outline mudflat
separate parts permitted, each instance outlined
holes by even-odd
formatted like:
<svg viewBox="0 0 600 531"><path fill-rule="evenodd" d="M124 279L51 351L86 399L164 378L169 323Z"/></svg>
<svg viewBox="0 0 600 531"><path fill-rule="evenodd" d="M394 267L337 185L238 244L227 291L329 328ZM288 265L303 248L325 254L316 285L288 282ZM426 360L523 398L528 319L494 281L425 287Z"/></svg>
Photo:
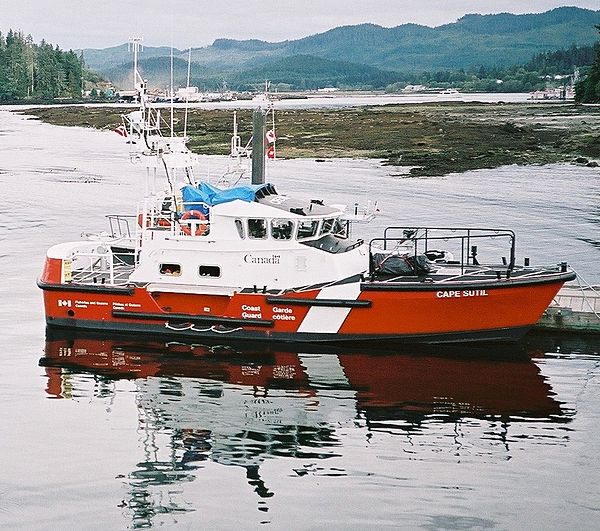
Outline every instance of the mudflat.
<svg viewBox="0 0 600 531"><path fill-rule="evenodd" d="M543 164L561 162L595 165L600 157L600 106L577 105L573 103L479 103L445 102L361 107L337 109L285 109L276 111L277 156L287 158L309 157L314 158L356 157L382 159L384 164L409 167L411 176L432 176L483 168L492 168L510 164ZM228 154L232 129L232 109L194 109L188 111L189 148L200 154ZM61 106L29 109L24 112L51 124L111 129L121 124L121 114L130 112L130 108L115 107ZM252 124L251 109L237 110L242 144L250 138ZM180 133L184 122L184 110L176 109L174 119L175 130ZM170 123L169 109L164 109L164 132L168 134Z"/></svg>

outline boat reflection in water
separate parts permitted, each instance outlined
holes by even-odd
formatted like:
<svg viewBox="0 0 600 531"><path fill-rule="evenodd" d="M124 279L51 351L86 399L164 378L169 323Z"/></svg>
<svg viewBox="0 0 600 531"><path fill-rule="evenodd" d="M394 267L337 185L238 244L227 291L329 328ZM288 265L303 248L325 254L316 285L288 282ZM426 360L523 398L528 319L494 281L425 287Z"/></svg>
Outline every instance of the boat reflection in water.
<svg viewBox="0 0 600 531"><path fill-rule="evenodd" d="M503 347L503 351L486 352L463 346L441 352L391 350L374 352L332 351L332 347L317 347L312 351L281 350L265 345L218 345L152 342L130 337L78 335L48 332L44 357L39 362L46 368L48 396L59 398L110 396L114 379L133 380L138 411L135 428L142 428L141 444L145 457L127 477L128 493L127 507L132 513L134 527L148 525L157 513L186 510L190 508L171 499L167 505L154 491L156 487L195 479L206 461L245 468L247 480L259 497L259 510L267 511L272 492L261 478L260 465L267 458L281 456L304 461L343 456L349 426L362 431L364 441L378 431L392 434L421 433L431 428L432 417L438 423L458 423L464 418L492 419L490 429L500 445L508 447L507 434L511 423L535 419L560 423L569 422L573 414L554 398L554 393L532 358L544 356L533 347ZM301 463L296 473L308 473Z"/></svg>

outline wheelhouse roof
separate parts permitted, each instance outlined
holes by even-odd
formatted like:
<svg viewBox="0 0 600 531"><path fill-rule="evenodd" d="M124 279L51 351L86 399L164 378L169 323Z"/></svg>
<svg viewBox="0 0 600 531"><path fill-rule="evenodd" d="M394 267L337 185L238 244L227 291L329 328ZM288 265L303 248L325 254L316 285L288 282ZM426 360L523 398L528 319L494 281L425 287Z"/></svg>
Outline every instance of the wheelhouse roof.
<svg viewBox="0 0 600 531"><path fill-rule="evenodd" d="M276 208L287 212L286 217L290 213L302 217L306 216L313 217L319 217L336 216L342 214L341 210L331 206L325 205L320 201L304 201L286 196L276 194L256 199L258 203Z"/></svg>
<svg viewBox="0 0 600 531"><path fill-rule="evenodd" d="M277 218L300 219L313 218L334 217L343 213L338 209L321 205L313 204L312 208L308 205L299 201L286 201L276 204L267 200L270 198L287 199L286 196L269 196L254 202L248 202L241 200L232 201L213 206L211 210L214 214L229 217L235 217L254 218L258 217L271 218ZM302 209L307 213L302 213L298 210L294 210L290 211L290 208L295 209Z"/></svg>

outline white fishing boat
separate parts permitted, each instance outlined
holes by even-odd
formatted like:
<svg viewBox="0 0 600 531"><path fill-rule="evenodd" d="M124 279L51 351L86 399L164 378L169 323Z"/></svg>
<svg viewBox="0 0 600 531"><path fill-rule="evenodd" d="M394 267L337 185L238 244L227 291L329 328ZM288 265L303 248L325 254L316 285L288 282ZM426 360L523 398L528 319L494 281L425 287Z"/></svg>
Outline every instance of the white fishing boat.
<svg viewBox="0 0 600 531"><path fill-rule="evenodd" d="M448 97L455 98L460 97L461 93L456 89L452 88L448 88L439 92L438 94L443 97L448 98Z"/></svg>

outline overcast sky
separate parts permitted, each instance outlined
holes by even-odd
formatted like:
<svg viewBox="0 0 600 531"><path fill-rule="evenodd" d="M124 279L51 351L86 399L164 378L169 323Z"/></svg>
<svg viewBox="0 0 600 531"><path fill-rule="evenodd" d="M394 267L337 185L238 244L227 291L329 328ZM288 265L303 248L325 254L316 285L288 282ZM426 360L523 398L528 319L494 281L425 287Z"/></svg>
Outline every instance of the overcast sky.
<svg viewBox="0 0 600 531"><path fill-rule="evenodd" d="M600 0L419 0L155 0L0 0L0 31L5 34L9 28L22 30L26 34L31 34L36 43L43 39L64 49L77 48L102 48L123 43L132 35L143 36L146 45L172 45L181 49L206 45L221 37L240 39L255 38L272 42L298 38L325 31L337 26L370 22L388 27L409 23L436 26L454 21L468 13L488 13L509 12L514 14L541 12L563 5L573 5L600 11Z"/></svg>

